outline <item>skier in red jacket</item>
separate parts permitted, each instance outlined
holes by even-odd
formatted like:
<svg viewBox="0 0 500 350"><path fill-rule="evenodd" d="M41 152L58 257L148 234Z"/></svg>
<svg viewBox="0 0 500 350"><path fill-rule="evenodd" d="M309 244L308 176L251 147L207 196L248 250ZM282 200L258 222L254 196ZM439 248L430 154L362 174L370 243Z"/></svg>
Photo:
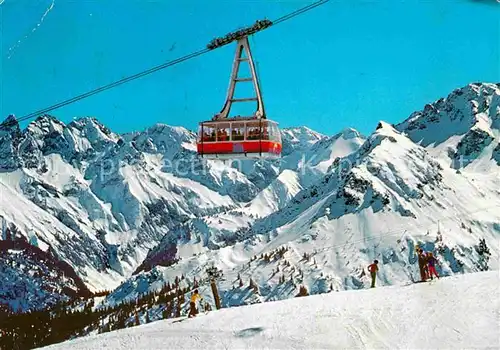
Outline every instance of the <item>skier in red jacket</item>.
<svg viewBox="0 0 500 350"><path fill-rule="evenodd" d="M439 280L439 276L436 270L435 266L437 262L437 259L434 257L432 252L428 252L427 255L427 262L428 266L429 276L431 279L432 280L434 274Z"/></svg>
<svg viewBox="0 0 500 350"><path fill-rule="evenodd" d="M368 266L368 270L370 271L372 281L371 288L374 288L375 286L376 274L378 270L378 260L374 260L374 262Z"/></svg>

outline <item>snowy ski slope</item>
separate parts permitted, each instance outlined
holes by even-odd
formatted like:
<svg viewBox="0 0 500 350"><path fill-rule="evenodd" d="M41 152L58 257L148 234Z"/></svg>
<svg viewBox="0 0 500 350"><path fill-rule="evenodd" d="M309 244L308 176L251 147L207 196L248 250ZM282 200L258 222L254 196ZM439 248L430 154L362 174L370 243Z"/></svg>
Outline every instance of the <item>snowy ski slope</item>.
<svg viewBox="0 0 500 350"><path fill-rule="evenodd" d="M500 349L500 333L499 304L500 276L498 271L450 276L433 282L353 291L337 292L275 302L214 311L194 319L160 321L140 326L94 336L90 336L47 347L49 349L258 349L457 349Z"/></svg>

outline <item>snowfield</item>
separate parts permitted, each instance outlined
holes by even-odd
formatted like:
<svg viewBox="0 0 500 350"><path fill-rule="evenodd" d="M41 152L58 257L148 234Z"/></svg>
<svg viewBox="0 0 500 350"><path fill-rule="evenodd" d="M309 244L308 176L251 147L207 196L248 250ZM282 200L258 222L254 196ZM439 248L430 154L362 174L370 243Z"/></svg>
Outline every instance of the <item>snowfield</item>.
<svg viewBox="0 0 500 350"><path fill-rule="evenodd" d="M372 289L338 292L214 311L194 319L187 319L181 322L177 319L166 320L94 336L90 336L47 347L47 349L204 349L208 348L227 349L332 349L340 348L361 349L449 349L453 348L500 349L500 323L499 304L500 276L498 270L447 277L433 282L400 286L380 287Z"/></svg>

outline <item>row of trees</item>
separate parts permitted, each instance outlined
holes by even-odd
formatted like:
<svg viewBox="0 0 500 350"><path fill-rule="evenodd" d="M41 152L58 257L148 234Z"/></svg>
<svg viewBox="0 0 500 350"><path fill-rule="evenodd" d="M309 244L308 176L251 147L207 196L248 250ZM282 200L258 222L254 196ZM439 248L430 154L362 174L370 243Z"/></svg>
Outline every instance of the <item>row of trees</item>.
<svg viewBox="0 0 500 350"><path fill-rule="evenodd" d="M189 300L186 296L192 289L197 288L198 283L196 279L191 283L182 276L176 277L173 283L166 282L160 290L146 293L135 299L124 301L117 305L99 308L95 308L94 298L86 299L79 299L59 304L50 310L46 310L17 314L6 315L0 318L0 349L29 349L45 346L88 334L92 332L102 333L150 322L155 320L179 317L186 312ZM108 291L98 292L96 296L102 296L109 295ZM211 307L207 302L204 306L205 311L210 311Z"/></svg>

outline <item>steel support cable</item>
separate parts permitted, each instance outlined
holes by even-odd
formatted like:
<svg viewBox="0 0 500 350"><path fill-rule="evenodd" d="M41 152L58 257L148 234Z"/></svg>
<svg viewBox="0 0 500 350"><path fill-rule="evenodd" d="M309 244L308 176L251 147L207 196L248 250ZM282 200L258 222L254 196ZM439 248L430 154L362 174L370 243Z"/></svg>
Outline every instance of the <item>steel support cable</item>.
<svg viewBox="0 0 500 350"><path fill-rule="evenodd" d="M163 69L173 66L177 64L205 54L213 50L206 48L164 63L141 72L127 77L114 82L95 89L45 108L41 109L18 118L0 123L0 127L4 127L15 123L31 119L43 114L47 113L91 96L118 86L131 81L156 72ZM328 2L330 0L320 0L316 2L303 7L277 19L273 23L271 27L284 22L301 14Z"/></svg>
<svg viewBox="0 0 500 350"><path fill-rule="evenodd" d="M291 13L281 17L273 21L273 26L286 21L292 18L310 10L322 5L330 1L331 0L320 0L316 2L315 2L295 11Z"/></svg>
<svg viewBox="0 0 500 350"><path fill-rule="evenodd" d="M188 60L206 53L211 50L204 49L165 63L154 67L147 70L122 79L80 95L64 101L43 109L33 112L22 117L17 119L17 122L27 120L33 118L37 116L65 106L73 103L101 92L118 86L128 82L153 73L166 68Z"/></svg>

